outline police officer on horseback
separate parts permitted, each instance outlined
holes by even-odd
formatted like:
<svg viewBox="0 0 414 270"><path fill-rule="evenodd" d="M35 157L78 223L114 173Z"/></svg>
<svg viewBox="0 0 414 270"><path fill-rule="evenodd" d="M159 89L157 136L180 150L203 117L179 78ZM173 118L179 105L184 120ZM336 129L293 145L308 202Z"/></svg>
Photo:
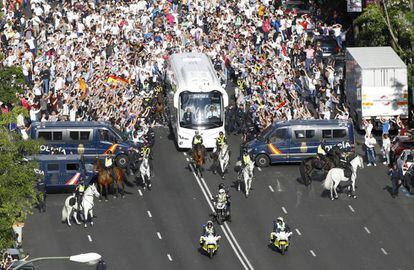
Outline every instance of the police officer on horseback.
<svg viewBox="0 0 414 270"><path fill-rule="evenodd" d="M254 162L252 161L250 156L246 148L245 150L244 148L241 162L241 166L242 165L239 172L238 173L238 179L240 179L240 177L244 168Z"/></svg>
<svg viewBox="0 0 414 270"><path fill-rule="evenodd" d="M200 135L198 130L194 132L196 133L195 134L192 141L192 148L194 149L196 145L200 144L203 145L203 139L201 135Z"/></svg>
<svg viewBox="0 0 414 270"><path fill-rule="evenodd" d="M85 190L85 185L84 180L85 179L81 178L76 187L75 192L76 202L78 207L76 208L79 210L83 209L82 208L82 201Z"/></svg>
<svg viewBox="0 0 414 270"><path fill-rule="evenodd" d="M105 167L109 172L113 180L116 181L116 179L115 174L113 168L114 170L114 162L113 158L112 153L111 151L108 151L106 156L105 159Z"/></svg>
<svg viewBox="0 0 414 270"><path fill-rule="evenodd" d="M220 130L219 135L216 139L216 148L218 152L224 144L227 144L227 140L222 130L221 132Z"/></svg>

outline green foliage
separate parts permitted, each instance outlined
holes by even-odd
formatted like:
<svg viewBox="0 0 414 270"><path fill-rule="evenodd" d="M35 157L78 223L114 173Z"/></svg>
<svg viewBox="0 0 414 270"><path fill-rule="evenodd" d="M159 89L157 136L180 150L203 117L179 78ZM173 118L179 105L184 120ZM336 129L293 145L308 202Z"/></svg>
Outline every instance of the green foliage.
<svg viewBox="0 0 414 270"><path fill-rule="evenodd" d="M354 20L354 24L359 26L360 28L356 42L356 45L364 47L367 46L385 46L390 45L391 38L388 31L386 23L381 10L377 5L369 5L365 10L359 17Z"/></svg>
<svg viewBox="0 0 414 270"><path fill-rule="evenodd" d="M16 93L22 93L23 91L22 87L24 83L24 77L22 71L20 67L16 67L7 67L1 70L0 71L0 101L7 103L12 103L16 101Z"/></svg>
<svg viewBox="0 0 414 270"><path fill-rule="evenodd" d="M36 176L33 169L38 166L36 162L26 162L22 161L21 148L25 149L30 154L36 154L39 150L39 142L31 140L25 141L21 140L17 135L11 133L6 129L0 126L0 249L11 247L13 240L11 230L12 225L16 222L23 221L32 208L32 204L36 202L36 192L35 190Z"/></svg>
<svg viewBox="0 0 414 270"><path fill-rule="evenodd" d="M20 114L21 114L25 117L29 117L29 113L26 108L25 108L21 106L15 106L10 112L2 114L0 114L0 125L6 125L12 123L16 123L17 116Z"/></svg>

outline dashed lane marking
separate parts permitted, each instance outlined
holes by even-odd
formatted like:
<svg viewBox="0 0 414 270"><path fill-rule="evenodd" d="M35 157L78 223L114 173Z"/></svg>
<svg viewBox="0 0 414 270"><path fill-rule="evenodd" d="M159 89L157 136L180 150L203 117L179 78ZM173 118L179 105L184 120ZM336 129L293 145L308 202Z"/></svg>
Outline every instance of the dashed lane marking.
<svg viewBox="0 0 414 270"><path fill-rule="evenodd" d="M187 156L187 153L185 152L183 152L184 156Z"/></svg>
<svg viewBox="0 0 414 270"><path fill-rule="evenodd" d="M92 242L92 239L90 235L87 235L89 242Z"/></svg>
<svg viewBox="0 0 414 270"><path fill-rule="evenodd" d="M269 188L271 192L275 192L274 191L272 187L272 186L269 185Z"/></svg>
<svg viewBox="0 0 414 270"><path fill-rule="evenodd" d="M355 212L355 211L351 205L348 205L348 206L351 211L351 212Z"/></svg>
<svg viewBox="0 0 414 270"><path fill-rule="evenodd" d="M388 255L387 251L383 248L381 248L381 250L384 255Z"/></svg>
<svg viewBox="0 0 414 270"><path fill-rule="evenodd" d="M286 214L288 213L286 209L284 208L286 207L281 206L283 207L281 207L283 212Z"/></svg>
<svg viewBox="0 0 414 270"><path fill-rule="evenodd" d="M263 170L259 167L258 166L258 170L261 172Z"/></svg>
<svg viewBox="0 0 414 270"><path fill-rule="evenodd" d="M297 229L295 229L296 233L300 236L302 235L300 231Z"/></svg>
<svg viewBox="0 0 414 270"><path fill-rule="evenodd" d="M189 162L189 158L186 158L186 161Z"/></svg>
<svg viewBox="0 0 414 270"><path fill-rule="evenodd" d="M160 233L161 232L157 232L157 235L160 240L162 239L162 237Z"/></svg>
<svg viewBox="0 0 414 270"><path fill-rule="evenodd" d="M310 250L310 254L311 253L313 257L316 257L316 255L314 251L312 250Z"/></svg>
<svg viewBox="0 0 414 270"><path fill-rule="evenodd" d="M364 227L364 230L369 234L371 234L370 230L366 227Z"/></svg>
<svg viewBox="0 0 414 270"><path fill-rule="evenodd" d="M147 211L148 216L151 218L152 218L152 215L150 211Z"/></svg>
<svg viewBox="0 0 414 270"><path fill-rule="evenodd" d="M281 192L282 190L280 183L278 179L276 179L277 183L277 188L278 192Z"/></svg>
<svg viewBox="0 0 414 270"><path fill-rule="evenodd" d="M172 258L170 254L167 254L167 256L170 262L171 260L172 262Z"/></svg>
<svg viewBox="0 0 414 270"><path fill-rule="evenodd" d="M139 188L138 191L138 192L140 196L143 196L142 192Z"/></svg>

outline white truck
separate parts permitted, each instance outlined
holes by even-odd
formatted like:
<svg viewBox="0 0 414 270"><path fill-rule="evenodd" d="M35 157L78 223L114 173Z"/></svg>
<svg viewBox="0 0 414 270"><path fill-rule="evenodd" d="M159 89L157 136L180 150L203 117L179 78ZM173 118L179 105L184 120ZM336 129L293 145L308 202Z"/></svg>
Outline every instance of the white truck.
<svg viewBox="0 0 414 270"><path fill-rule="evenodd" d="M362 129L362 118L368 118L374 120L374 127L378 125L380 117L389 118L399 116L404 119L408 117L408 96L407 67L391 47L351 47L346 50L346 74L344 89L351 116L354 120L356 126Z"/></svg>

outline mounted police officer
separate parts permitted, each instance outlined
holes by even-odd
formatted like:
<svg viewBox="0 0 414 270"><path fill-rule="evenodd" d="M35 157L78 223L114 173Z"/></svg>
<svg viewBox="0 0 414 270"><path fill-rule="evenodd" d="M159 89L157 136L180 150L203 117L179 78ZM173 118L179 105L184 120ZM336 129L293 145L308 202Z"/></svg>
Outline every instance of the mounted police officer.
<svg viewBox="0 0 414 270"><path fill-rule="evenodd" d="M227 144L227 140L222 130L221 132L220 130L219 135L216 139L216 152L218 152L224 144Z"/></svg>
<svg viewBox="0 0 414 270"><path fill-rule="evenodd" d="M111 150L110 152L109 150L105 158L105 167L109 172L113 180L116 181L116 177L113 169L114 167L114 162L112 154Z"/></svg>
<svg viewBox="0 0 414 270"><path fill-rule="evenodd" d="M200 136L198 129L196 132L195 130L195 134L192 141L192 148L194 149L197 144L199 144L203 145L203 139L201 135Z"/></svg>
<svg viewBox="0 0 414 270"><path fill-rule="evenodd" d="M250 156L247 150L245 149L244 148L241 162L241 167L239 172L238 173L238 179L240 179L242 172L246 166L254 162L252 161Z"/></svg>
<svg viewBox="0 0 414 270"><path fill-rule="evenodd" d="M85 190L85 185L84 180L82 177L79 181L77 186L76 187L75 192L76 202L78 207L76 208L80 211L82 208L82 201Z"/></svg>

